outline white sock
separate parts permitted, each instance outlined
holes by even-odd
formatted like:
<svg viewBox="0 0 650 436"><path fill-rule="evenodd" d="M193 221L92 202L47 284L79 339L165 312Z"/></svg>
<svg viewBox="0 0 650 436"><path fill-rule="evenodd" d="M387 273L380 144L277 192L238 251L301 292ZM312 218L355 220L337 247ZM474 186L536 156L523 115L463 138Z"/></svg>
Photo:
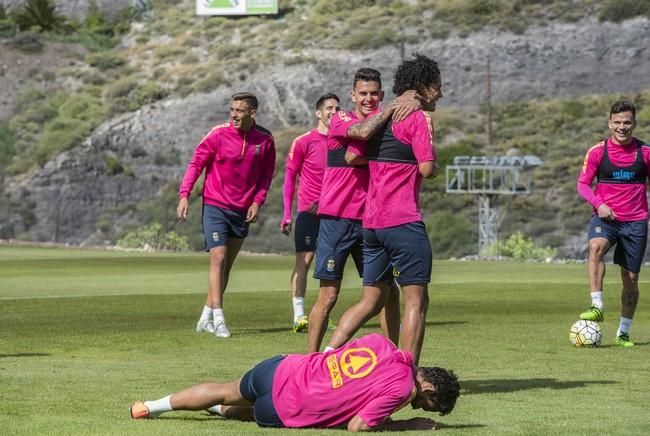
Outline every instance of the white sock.
<svg viewBox="0 0 650 436"><path fill-rule="evenodd" d="M204 306L202 313L200 317L201 320L207 320L211 321L213 318L213 312L212 314L213 309L212 308L208 306Z"/></svg>
<svg viewBox="0 0 650 436"><path fill-rule="evenodd" d="M591 298L591 302L592 306L594 306L602 310L604 309L604 304L602 299L603 293L602 291L592 291L590 294Z"/></svg>
<svg viewBox="0 0 650 436"><path fill-rule="evenodd" d="M213 413L219 415L223 417L224 415L222 409L222 405L217 404L206 409L208 411L211 413Z"/></svg>
<svg viewBox="0 0 650 436"><path fill-rule="evenodd" d="M330 346L326 346L323 352L324 353L328 352L329 351L335 350L336 349Z"/></svg>
<svg viewBox="0 0 650 436"><path fill-rule="evenodd" d="M294 316L294 323L299 317L304 316L304 298L302 297L293 297L292 300Z"/></svg>
<svg viewBox="0 0 650 436"><path fill-rule="evenodd" d="M633 320L624 317L620 317L620 321L619 328L617 332L617 336L618 336L622 333L629 333L631 326Z"/></svg>
<svg viewBox="0 0 650 436"><path fill-rule="evenodd" d="M171 411L173 410L170 401L171 395L162 398L158 400L152 401L145 401L144 404L149 410L150 417L155 417L164 412Z"/></svg>
<svg viewBox="0 0 650 436"><path fill-rule="evenodd" d="M213 319L215 323L215 324L220 321L223 322L225 322L225 318L224 313L222 308L217 308L212 310L213 315Z"/></svg>

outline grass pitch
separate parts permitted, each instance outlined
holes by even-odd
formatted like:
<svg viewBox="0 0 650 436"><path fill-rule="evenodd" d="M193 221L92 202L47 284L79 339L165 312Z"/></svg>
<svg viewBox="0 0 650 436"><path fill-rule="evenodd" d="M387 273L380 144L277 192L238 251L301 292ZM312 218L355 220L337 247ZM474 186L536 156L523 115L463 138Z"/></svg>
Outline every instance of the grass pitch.
<svg viewBox="0 0 650 436"><path fill-rule="evenodd" d="M206 381L227 381L237 378L258 361L277 353L305 352L307 335L290 331L291 311L288 277L294 260L280 256L240 256L235 266L225 300L226 317L234 337L224 340L193 332L205 297L208 257L204 254L151 254L0 246L0 434L62 434L143 434L285 434L286 430L259 429L255 424L226 421L195 412L174 412L152 421L131 421L127 410L132 400L158 398L191 384ZM650 305L647 298L648 281L642 272L641 299L630 336L639 346L627 350L612 346L618 322L619 288L617 267L610 265L605 290L606 316L603 345L600 349L574 349L568 343L568 329L588 303L585 266L478 262L434 262L431 300L421 364L454 368L464 388L452 415L437 418L443 435L538 435L645 434L649 428L647 383L650 379ZM359 281L349 269L333 319L359 298ZM336 430L291 430L291 435L344 434ZM316 296L316 281L309 281L308 309ZM418 415L406 408L395 415L398 420ZM361 333L379 330L374 319Z"/></svg>

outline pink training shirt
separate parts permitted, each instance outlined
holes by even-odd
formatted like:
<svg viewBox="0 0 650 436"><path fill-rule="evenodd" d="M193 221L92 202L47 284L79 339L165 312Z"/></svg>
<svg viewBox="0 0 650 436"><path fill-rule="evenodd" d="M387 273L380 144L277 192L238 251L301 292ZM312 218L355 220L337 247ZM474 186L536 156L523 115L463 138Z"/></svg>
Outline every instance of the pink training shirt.
<svg viewBox="0 0 650 436"><path fill-rule="evenodd" d="M325 171L319 204L319 215L326 215L335 217L362 220L363 212L368 186L369 173L367 167L349 166L334 167L328 166ZM354 147L365 142L354 140L347 136L347 131L350 126L360 121L354 112L338 111L331 119L327 143L328 152L337 151L345 153L345 149L349 146Z"/></svg>
<svg viewBox="0 0 650 436"><path fill-rule="evenodd" d="M275 169L275 146L272 134L267 130L255 124L248 132L237 130L231 122L216 126L203 138L196 148L187 168L179 190L180 197L188 197L195 183L205 168L206 174L203 189L203 203L229 210L246 211L254 202L261 205L265 202Z"/></svg>
<svg viewBox="0 0 650 436"><path fill-rule="evenodd" d="M369 161L370 177L369 190L366 202L363 220L363 227L370 229L381 229L421 221L422 217L419 206L419 195L423 177L420 173L418 165L398 162ZM434 144L434 135L431 118L428 112L418 111L411 114L404 120L392 123L392 132L396 139L407 144L411 144L412 151L418 163L436 160ZM365 155L365 147L359 150L361 155Z"/></svg>
<svg viewBox="0 0 650 436"><path fill-rule="evenodd" d="M410 401L415 388L414 379L415 369L411 354L397 349L395 345L382 335L372 334L357 339L336 350L325 353L313 353L306 355L288 355L277 367L273 382L273 402L279 416L285 427L332 427L345 424L357 414L368 426L373 427L379 424Z"/></svg>
<svg viewBox="0 0 650 436"><path fill-rule="evenodd" d="M308 211L314 204L318 204L321 192L321 188L327 162L327 135L322 134L316 128L296 138L291 145L287 158L285 176L283 188L283 196L284 208L283 223L292 220L293 196L294 198L296 177L299 177L298 200L298 212Z"/></svg>
<svg viewBox="0 0 650 436"><path fill-rule="evenodd" d="M596 183L595 191L591 189L592 182L597 178L599 166L603 157L604 141L591 147L585 156L583 166L578 179L578 191L592 206L595 215L599 206L606 204L614 211L617 221L626 222L644 220L648 218L648 204L646 194L646 184L624 184ZM638 143L636 139L630 144L623 146L612 142L610 137L607 141L607 150L610 162L618 166L628 166L634 163L637 157ZM648 174L650 174L650 147L642 146L640 149L643 155L643 160Z"/></svg>

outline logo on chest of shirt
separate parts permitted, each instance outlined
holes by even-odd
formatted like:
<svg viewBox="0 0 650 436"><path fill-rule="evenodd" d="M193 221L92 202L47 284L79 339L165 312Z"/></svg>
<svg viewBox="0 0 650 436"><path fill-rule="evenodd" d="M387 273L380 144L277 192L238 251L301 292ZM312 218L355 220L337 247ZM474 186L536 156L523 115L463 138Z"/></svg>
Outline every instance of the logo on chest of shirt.
<svg viewBox="0 0 650 436"><path fill-rule="evenodd" d="M344 376L348 379L356 379L366 377L373 371L377 364L377 356L370 348L353 348L345 351L341 356L340 361L338 361L336 355L332 355L327 358L327 362L333 389L341 388L344 384Z"/></svg>
<svg viewBox="0 0 650 436"><path fill-rule="evenodd" d="M633 180L637 172L633 171L617 170L619 171L615 171L612 173L612 177L617 180Z"/></svg>

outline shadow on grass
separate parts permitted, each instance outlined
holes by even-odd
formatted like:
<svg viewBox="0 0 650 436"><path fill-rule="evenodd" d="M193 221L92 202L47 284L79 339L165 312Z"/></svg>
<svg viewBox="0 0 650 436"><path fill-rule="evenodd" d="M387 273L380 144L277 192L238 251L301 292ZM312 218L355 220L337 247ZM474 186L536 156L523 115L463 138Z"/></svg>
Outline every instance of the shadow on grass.
<svg viewBox="0 0 650 436"><path fill-rule="evenodd" d="M448 325L467 324L467 321L429 321L424 324L427 326L441 326ZM372 322L364 325L363 327L368 327L379 328L380 324L377 322Z"/></svg>
<svg viewBox="0 0 650 436"><path fill-rule="evenodd" d="M439 422L437 422L437 428L438 430L443 429L460 429L477 428L481 428L486 427L486 425L480 424L446 424Z"/></svg>
<svg viewBox="0 0 650 436"><path fill-rule="evenodd" d="M17 353L13 354L0 354L0 359L2 358L23 357L36 357L45 356L49 356L52 354L46 353Z"/></svg>
<svg viewBox="0 0 650 436"><path fill-rule="evenodd" d="M515 392L524 390L545 388L558 389L573 389L595 384L616 384L616 381L589 380L575 381L562 381L550 378L541 378L537 379L505 379L483 380L475 380L461 381L461 386L463 394L499 393Z"/></svg>
<svg viewBox="0 0 650 436"><path fill-rule="evenodd" d="M614 344L608 344L602 345L602 344L597 348L623 348L618 345ZM638 342L634 341L635 347L631 347L631 349L633 349L638 346L647 346L650 342Z"/></svg>

